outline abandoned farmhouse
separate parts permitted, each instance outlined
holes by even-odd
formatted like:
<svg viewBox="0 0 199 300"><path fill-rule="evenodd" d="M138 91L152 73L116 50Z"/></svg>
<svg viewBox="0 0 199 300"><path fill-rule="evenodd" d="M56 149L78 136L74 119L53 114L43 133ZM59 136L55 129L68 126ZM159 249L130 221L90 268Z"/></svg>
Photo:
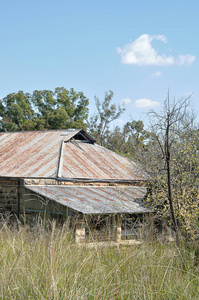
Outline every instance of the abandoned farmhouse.
<svg viewBox="0 0 199 300"><path fill-rule="evenodd" d="M137 164L130 160L97 144L94 140L85 130L69 129L67 130L35 131L17 132L0 132L0 214L8 213L15 214L19 219L25 217L28 221L32 222L39 216L49 219L55 219L59 222L63 222L69 219L71 224L75 224L74 230L77 242L84 240L88 225L92 228L99 231L104 229L108 235L111 228L116 228L115 234L117 241L120 241L124 226L123 216L129 215L146 214L150 211L141 204L147 192L145 185L146 177Z"/></svg>

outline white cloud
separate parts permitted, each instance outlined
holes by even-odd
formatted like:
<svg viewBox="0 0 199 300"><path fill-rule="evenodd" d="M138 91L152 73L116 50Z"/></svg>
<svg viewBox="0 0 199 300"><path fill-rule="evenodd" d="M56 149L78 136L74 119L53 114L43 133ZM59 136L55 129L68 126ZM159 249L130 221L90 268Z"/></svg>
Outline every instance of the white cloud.
<svg viewBox="0 0 199 300"><path fill-rule="evenodd" d="M123 105L127 105L131 103L131 99L129 98L125 98L121 100L121 104Z"/></svg>
<svg viewBox="0 0 199 300"><path fill-rule="evenodd" d="M135 101L135 107L140 108L149 108L156 107L160 106L160 103L159 102L144 98L140 99L139 99Z"/></svg>
<svg viewBox="0 0 199 300"><path fill-rule="evenodd" d="M189 55L179 55L177 61L178 64L181 65L187 64L189 65L193 63L195 59L195 56Z"/></svg>
<svg viewBox="0 0 199 300"><path fill-rule="evenodd" d="M151 76L153 77L160 77L162 74L162 72L158 71Z"/></svg>
<svg viewBox="0 0 199 300"><path fill-rule="evenodd" d="M121 63L126 64L132 64L141 66L144 65L170 66L176 64L182 65L187 64L192 64L195 59L195 56L189 55L179 55L177 59L172 56L168 56L164 54L160 55L158 53L152 46L151 43L154 40L158 40L167 43L167 38L163 35L153 35L153 36L146 34L141 35L141 36L131 43L125 45L123 49L121 48L117 48L117 52L121 55Z"/></svg>

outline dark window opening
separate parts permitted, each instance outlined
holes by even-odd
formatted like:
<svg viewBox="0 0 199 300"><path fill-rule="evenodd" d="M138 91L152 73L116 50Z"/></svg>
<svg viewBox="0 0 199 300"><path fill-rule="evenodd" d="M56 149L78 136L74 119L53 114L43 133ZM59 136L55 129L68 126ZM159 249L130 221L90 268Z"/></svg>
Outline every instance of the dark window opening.
<svg viewBox="0 0 199 300"><path fill-rule="evenodd" d="M74 136L75 141L76 140L81 140L88 141L88 139L80 132L78 133Z"/></svg>

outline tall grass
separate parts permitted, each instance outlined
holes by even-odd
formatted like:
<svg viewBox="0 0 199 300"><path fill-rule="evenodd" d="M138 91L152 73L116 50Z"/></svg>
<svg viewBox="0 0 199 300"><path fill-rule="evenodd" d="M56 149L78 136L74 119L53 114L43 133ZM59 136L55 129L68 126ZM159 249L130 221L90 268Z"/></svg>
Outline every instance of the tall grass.
<svg viewBox="0 0 199 300"><path fill-rule="evenodd" d="M180 249L176 247L174 243L144 242L137 246L101 247L90 248L87 244L80 246L75 244L67 226L60 228L56 227L54 222L48 231L39 225L32 229L27 226L19 226L16 230L3 223L0 228L0 299L122 299L199 299L199 282L198 263L195 249L181 245Z"/></svg>

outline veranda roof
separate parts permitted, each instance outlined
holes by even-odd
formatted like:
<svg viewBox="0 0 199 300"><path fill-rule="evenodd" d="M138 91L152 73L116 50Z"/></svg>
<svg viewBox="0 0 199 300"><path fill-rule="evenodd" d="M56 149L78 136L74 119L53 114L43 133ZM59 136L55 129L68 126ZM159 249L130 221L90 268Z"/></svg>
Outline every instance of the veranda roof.
<svg viewBox="0 0 199 300"><path fill-rule="evenodd" d="M62 185L52 186L48 185L44 186L38 186L26 185L27 189L32 192L38 194L38 199L40 199L40 196L45 197L54 201L62 205L84 214L99 214L122 213L141 213L150 212L150 210L142 206L142 200L146 193L147 192L145 187L135 186L134 187L130 186L115 187L105 186L66 186ZM29 192L28 194L31 199L31 195Z"/></svg>

